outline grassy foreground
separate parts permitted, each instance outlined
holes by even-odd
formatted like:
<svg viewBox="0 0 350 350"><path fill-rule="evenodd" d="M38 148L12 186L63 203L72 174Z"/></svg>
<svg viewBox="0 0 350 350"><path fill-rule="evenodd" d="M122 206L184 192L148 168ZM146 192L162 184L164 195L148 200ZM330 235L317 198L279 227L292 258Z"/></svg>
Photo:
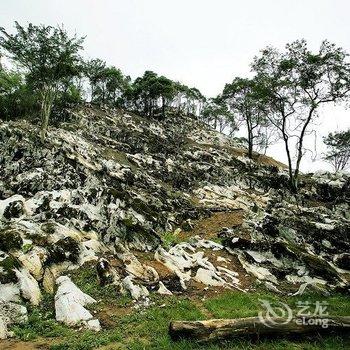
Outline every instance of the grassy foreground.
<svg viewBox="0 0 350 350"><path fill-rule="evenodd" d="M321 295L313 294L306 294L301 297L282 297L265 291L249 293L245 293L234 291L228 291L218 295L213 295L209 298L177 296L161 297L154 294L151 298L152 306L143 310L138 310L133 307L134 303L126 297L117 297L112 286L105 289L98 287L93 273L90 269L72 278L83 291L100 301L94 306L94 311L100 319L104 329L99 333L83 330L70 329L56 322L54 316L52 296L46 295L40 308L29 309L29 320L28 324L13 329L17 337L22 340L34 342L41 341L50 350L83 350L98 349L105 350L128 349L132 350L151 349L163 350L192 349L208 349L212 350L227 349L254 349L258 350L269 349L303 349L312 350L317 349L342 350L350 348L350 337L329 336L322 338L318 336L308 337L304 336L296 340L277 339L254 342L242 339L236 339L231 341L201 345L188 341L172 342L168 335L168 327L170 320L191 320L213 318L230 318L256 316L262 308L259 299L266 299L272 302L282 301L297 311L297 303L301 301L308 301L312 304L318 301L327 301L329 314L350 315L350 297L342 295L335 295L327 298Z"/></svg>

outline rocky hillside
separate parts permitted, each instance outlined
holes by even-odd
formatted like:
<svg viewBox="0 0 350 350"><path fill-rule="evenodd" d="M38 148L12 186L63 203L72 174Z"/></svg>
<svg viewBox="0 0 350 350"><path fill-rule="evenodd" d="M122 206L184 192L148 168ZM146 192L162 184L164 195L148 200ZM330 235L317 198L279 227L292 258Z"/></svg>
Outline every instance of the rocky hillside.
<svg viewBox="0 0 350 350"><path fill-rule="evenodd" d="M122 294L129 294L140 305L147 306L149 293L172 294L218 291L225 288L248 292L261 285L279 294L303 293L308 287L328 294L334 290L348 294L350 277L350 176L344 173L303 175L300 193L294 196L288 191L286 167L270 158L256 153L254 160L248 159L242 145L208 128L193 118L169 114L163 121L151 120L118 110L102 110L87 106L71 112L69 120L57 127L50 127L45 144L41 143L37 127L24 121L1 123L0 131L0 339L11 335L11 325L27 321L27 305L40 305L44 292L53 296L56 320L72 326L81 325L99 331L102 323L84 307L96 301L80 290L70 278L71 272L86 268L96 272L101 288L111 285L115 286L115 298Z"/></svg>

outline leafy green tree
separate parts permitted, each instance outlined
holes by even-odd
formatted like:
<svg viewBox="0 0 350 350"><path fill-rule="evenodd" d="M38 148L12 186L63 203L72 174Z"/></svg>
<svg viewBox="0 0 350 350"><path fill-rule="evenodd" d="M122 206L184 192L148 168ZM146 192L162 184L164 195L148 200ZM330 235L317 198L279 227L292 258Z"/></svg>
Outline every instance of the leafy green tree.
<svg viewBox="0 0 350 350"><path fill-rule="evenodd" d="M107 101L110 105L117 106L122 104L121 100L123 95L127 89L130 83L130 76L124 76L120 69L118 69L112 66L105 69L103 73L105 88L107 95L106 97Z"/></svg>
<svg viewBox="0 0 350 350"><path fill-rule="evenodd" d="M187 101L186 103L187 109L187 114L200 115L202 112L202 110L206 101L206 99L204 95L198 89L193 87L191 88L186 87L185 90L185 96Z"/></svg>
<svg viewBox="0 0 350 350"><path fill-rule="evenodd" d="M350 128L349 130L340 132L330 133L324 138L324 142L329 148L328 152L325 154L324 159L332 165L335 171L344 170L350 165Z"/></svg>
<svg viewBox="0 0 350 350"><path fill-rule="evenodd" d="M81 70L81 59L79 55L84 39L74 36L70 38L64 28L41 25L37 26L29 24L27 28L22 27L18 22L15 22L16 34L9 34L4 28L0 28L0 46L7 52L8 56L18 64L25 71L27 84L35 91L39 92L40 100L40 111L42 123L41 128L41 137L43 141L45 138L52 108L63 84L68 80L78 75Z"/></svg>
<svg viewBox="0 0 350 350"><path fill-rule="evenodd" d="M106 68L106 62L100 59L94 59L88 61L84 63L83 68L83 73L87 78L89 82L91 90L91 102L93 102L99 99L100 97L96 95L98 95L97 90L99 90L99 82L101 81L102 77L102 73Z"/></svg>
<svg viewBox="0 0 350 350"><path fill-rule="evenodd" d="M209 99L206 103L203 109L202 114L202 118L205 123L211 126L216 130L218 129L222 133L228 126L230 130L230 134L231 136L236 129L237 131L237 126L234 114L230 111L223 99L219 96L220 97Z"/></svg>
<svg viewBox="0 0 350 350"><path fill-rule="evenodd" d="M132 85L132 89L129 93L136 109L141 112L141 111L147 116L154 117L158 110L160 111L163 118L165 117L165 111L167 106L169 106L175 97L176 93L176 86L174 82L163 76L159 76L155 73L151 71L146 71L142 77L137 77Z"/></svg>
<svg viewBox="0 0 350 350"><path fill-rule="evenodd" d="M23 77L19 72L6 70L0 67L0 119L9 120L20 118L25 118L30 116L38 111L38 106L36 100L36 96L27 86L24 81Z"/></svg>
<svg viewBox="0 0 350 350"><path fill-rule="evenodd" d="M153 87L154 91L155 98L160 98L161 100L161 105L162 117L165 118L165 110L168 105L172 102L176 94L176 86L173 81L163 76L160 76L156 81Z"/></svg>
<svg viewBox="0 0 350 350"><path fill-rule="evenodd" d="M120 106L123 104L122 98L129 86L130 82L130 77L124 75L120 70L113 66L107 67L105 62L99 59L94 59L84 63L84 74L87 78L89 82L91 90L91 102L106 104L113 106Z"/></svg>
<svg viewBox="0 0 350 350"><path fill-rule="evenodd" d="M269 120L276 129L284 143L288 162L290 184L292 189L297 192L300 169L300 163L306 151L304 145L305 137L312 132L311 126L318 116L318 112L321 106L330 103L340 103L348 97L350 89L350 67L347 53L342 49L327 41L323 41L318 51L314 53L309 50L305 39L287 44L284 53L269 47L261 51L261 55L255 58L252 67L256 73L261 87L261 95L265 101ZM295 154L292 153L295 145Z"/></svg>
<svg viewBox="0 0 350 350"><path fill-rule="evenodd" d="M222 94L222 99L229 105L231 112L235 114L240 123L242 123L246 126L248 146L248 157L253 158L253 150L255 146L260 147L268 147L267 143L269 130L269 122L267 116L267 111L261 97L259 83L254 79L247 79L236 77L231 84L226 84Z"/></svg>

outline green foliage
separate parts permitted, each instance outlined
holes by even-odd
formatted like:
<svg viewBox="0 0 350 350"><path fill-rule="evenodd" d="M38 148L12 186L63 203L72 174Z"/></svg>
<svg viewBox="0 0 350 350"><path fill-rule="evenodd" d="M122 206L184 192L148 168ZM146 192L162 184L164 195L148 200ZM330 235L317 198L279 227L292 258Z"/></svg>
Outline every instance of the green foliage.
<svg viewBox="0 0 350 350"><path fill-rule="evenodd" d="M178 112L187 112L187 114L196 114L196 110L204 103L205 99L198 89L194 88L190 88L177 82L171 80L163 76L159 76L155 73L151 71L146 71L142 77L138 77L125 92L125 105L149 117L165 117L166 110L171 108Z"/></svg>
<svg viewBox="0 0 350 350"><path fill-rule="evenodd" d="M84 74L89 80L91 91L91 101L95 103L107 104L113 107L119 107L123 105L123 97L129 87L130 81L130 76L124 76L120 70L113 66L107 67L105 62L99 59L95 59L89 61L84 64Z"/></svg>
<svg viewBox="0 0 350 350"><path fill-rule="evenodd" d="M314 53L310 51L305 40L298 40L286 45L284 53L270 47L262 50L260 56L255 58L252 67L260 86L261 98L265 101L268 112L267 116L270 122L277 131L284 144L288 161L290 184L294 191L298 191L298 184L300 163L306 151L304 145L305 137L310 134L312 125L318 115L318 111L323 104L334 103L345 101L349 96L350 86L350 64L347 53L341 48L327 41L323 41L318 51Z"/></svg>
<svg viewBox="0 0 350 350"><path fill-rule="evenodd" d="M227 105L222 98L218 97L214 98L208 100L205 105L203 109L202 116L203 121L212 126L216 130L218 127L220 132L223 132L226 127L230 127L230 134L231 134L238 129L234 114L230 111Z"/></svg>
<svg viewBox="0 0 350 350"><path fill-rule="evenodd" d="M72 79L80 74L81 68L81 59L78 52L82 49L83 38L69 37L66 31L62 28L42 25L36 26L30 23L27 28L22 27L18 22L15 22L16 34L9 34L4 28L0 28L0 47L4 49L8 56L22 69L25 76L27 87L38 94L38 102L40 102L40 110L42 122L42 140L45 136L53 106L57 100L59 94L66 91L66 87L72 83Z"/></svg>
<svg viewBox="0 0 350 350"><path fill-rule="evenodd" d="M57 122L66 120L68 116L67 109L83 102L82 78L87 78L91 92L91 102L110 106L130 109L150 117L164 118L168 110L195 115L200 115L205 99L198 89L188 87L151 71L146 71L143 76L132 82L129 76L125 76L119 69L113 66L107 66L102 59L94 59L83 63L79 53L82 48L83 39L76 36L70 37L63 27L57 27L29 24L26 28L15 22L16 34L10 34L4 28L0 28L0 46L11 60L20 68L20 73L6 72L0 68L0 118L7 119L22 118L29 115L33 118L39 116L42 121L42 130L41 137L44 138L50 120Z"/></svg>
<svg viewBox="0 0 350 350"><path fill-rule="evenodd" d="M343 170L347 168L350 162L350 128L349 130L340 132L330 133L324 138L324 142L328 147L328 151L324 158L327 161L333 165L335 171Z"/></svg>
<svg viewBox="0 0 350 350"><path fill-rule="evenodd" d="M247 130L248 152L248 157L252 159L254 146L266 151L272 135L269 121L267 117L268 110L267 109L261 94L261 88L257 79L245 79L237 77L230 84L226 84L222 94L221 99L229 105L231 111L237 116L237 120L240 124L244 124Z"/></svg>
<svg viewBox="0 0 350 350"><path fill-rule="evenodd" d="M25 243L22 247L22 252L25 254L32 250L33 246L31 243L27 243L26 245Z"/></svg>
<svg viewBox="0 0 350 350"><path fill-rule="evenodd" d="M15 22L16 34L9 34L4 28L0 28L0 46L7 52L8 56L24 69L26 73L26 78L30 85L41 90L50 87L55 88L66 80L79 74L80 57L78 53L82 48L83 38L74 37L70 38L67 33L63 28L42 25L36 26L30 23L27 28L22 27L18 22Z"/></svg>
<svg viewBox="0 0 350 350"><path fill-rule="evenodd" d="M102 287L99 285L99 281L97 275L95 264L91 264L87 263L77 270L73 271L71 277L73 282L85 293L97 300L103 300L107 302L111 300L116 301L114 300L121 298L118 292L116 286L110 285Z"/></svg>
<svg viewBox="0 0 350 350"><path fill-rule="evenodd" d="M54 315L54 304L53 297L48 294L44 294L40 306L35 308L27 304L28 312L28 322L22 325L15 325L12 329L17 337L23 340L33 340L40 336L49 338L54 337L64 337L69 336L74 334L74 330L71 329L65 326L60 323L56 322Z"/></svg>
<svg viewBox="0 0 350 350"><path fill-rule="evenodd" d="M172 246L177 244L181 242L181 240L178 235L179 233L178 229L174 231L166 231L160 234L163 246L167 249L170 249Z"/></svg>
<svg viewBox="0 0 350 350"><path fill-rule="evenodd" d="M5 70L0 67L0 119L7 120L11 120L19 118L33 118L38 112L39 108L36 94L31 91L25 83L22 75L18 72Z"/></svg>

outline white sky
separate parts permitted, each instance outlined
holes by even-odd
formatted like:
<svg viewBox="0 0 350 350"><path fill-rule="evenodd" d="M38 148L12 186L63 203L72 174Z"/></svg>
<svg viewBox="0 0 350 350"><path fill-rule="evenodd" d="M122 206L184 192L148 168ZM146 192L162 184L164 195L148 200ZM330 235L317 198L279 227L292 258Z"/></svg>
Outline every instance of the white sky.
<svg viewBox="0 0 350 350"><path fill-rule="evenodd" d="M350 52L350 24L349 20L350 0L201 0L69 0L0 0L0 25L10 30L15 20L23 24L31 22L55 25L62 24L71 32L87 36L85 43L85 56L93 58L98 57L118 67L125 73L134 78L147 70L151 70L200 89L206 96L215 96L221 91L226 82L230 82L234 76L249 76L249 64L256 53L265 46L270 45L281 48L288 42L304 37L312 48L317 48L321 41L327 38ZM318 153L322 152L322 136L330 131L350 128L349 111L339 108L327 107L321 118ZM302 165L303 170L314 170L327 167L322 161L313 162L306 157ZM283 148L279 145L268 152L279 160L284 160Z"/></svg>

